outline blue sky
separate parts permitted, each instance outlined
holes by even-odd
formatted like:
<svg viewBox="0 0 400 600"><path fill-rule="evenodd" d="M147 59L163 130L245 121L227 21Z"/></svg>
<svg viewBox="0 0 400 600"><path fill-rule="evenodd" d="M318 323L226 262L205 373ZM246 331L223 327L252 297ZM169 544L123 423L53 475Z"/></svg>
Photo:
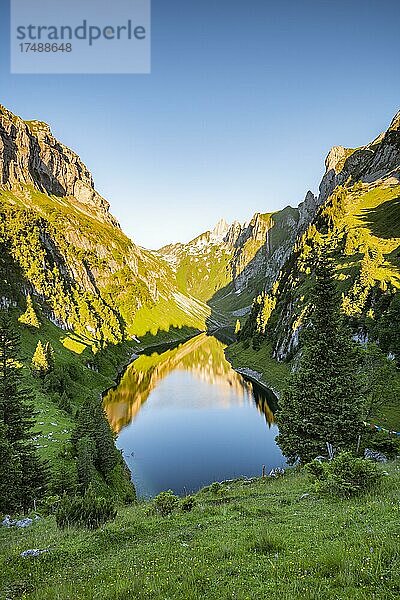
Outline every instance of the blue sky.
<svg viewBox="0 0 400 600"><path fill-rule="evenodd" d="M186 241L212 226L220 218L246 220L256 211L267 212L300 202L308 189L316 191L323 172L323 161L331 145L357 146L369 141L386 127L400 105L400 43L399 39L400 3L396 0L278 0L152 0L152 74L146 75L9 75L8 2L1 2L0 102L24 118L47 120L56 136L79 154L92 172L98 191L108 199L125 232L139 244L155 248L172 241Z"/></svg>

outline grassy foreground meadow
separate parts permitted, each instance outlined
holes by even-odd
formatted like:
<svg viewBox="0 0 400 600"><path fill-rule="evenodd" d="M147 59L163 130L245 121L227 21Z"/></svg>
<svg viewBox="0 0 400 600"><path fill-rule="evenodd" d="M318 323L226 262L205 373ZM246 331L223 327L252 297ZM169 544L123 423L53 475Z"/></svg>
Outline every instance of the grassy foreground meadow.
<svg viewBox="0 0 400 600"><path fill-rule="evenodd" d="M195 495L195 507L189 512L178 509L166 517L153 513L149 501L119 509L116 520L95 531L76 529L58 530L53 515L36 521L28 529L0 528L0 597L6 599L56 600L63 599L139 599L176 600L225 599L249 600L264 598L280 600L303 599L345 600L396 599L400 596L400 462L396 461L385 465L388 475L376 491L360 498L338 500L317 497L309 478L302 472L290 472L278 479L239 480L205 488ZM19 553L32 548L49 550L38 557L21 557Z"/></svg>

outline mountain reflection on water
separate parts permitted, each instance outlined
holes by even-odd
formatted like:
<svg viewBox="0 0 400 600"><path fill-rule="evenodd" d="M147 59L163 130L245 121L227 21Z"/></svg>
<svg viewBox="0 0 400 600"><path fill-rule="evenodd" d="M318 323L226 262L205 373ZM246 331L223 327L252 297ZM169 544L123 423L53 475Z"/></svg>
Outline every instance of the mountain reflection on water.
<svg viewBox="0 0 400 600"><path fill-rule="evenodd" d="M117 435L117 446L121 449L130 468L139 496L155 494L162 490L171 488L178 493L194 490L213 481L240 476L250 476L259 474L264 463L269 469L284 464L284 460L275 442L278 431L274 421L273 409L276 400L273 394L246 380L231 367L224 354L225 345L214 337L201 334L175 347L141 355L129 365L117 386L107 392L104 398L104 407L111 425Z"/></svg>
<svg viewBox="0 0 400 600"><path fill-rule="evenodd" d="M218 386L220 392L217 398L219 408L229 408L233 403L248 402L255 402L258 410L265 415L266 422L270 425L274 423L274 415L269 403L273 404L274 400L273 394L267 399L266 392L244 378L231 367L224 354L225 345L214 337L201 334L174 348L169 349L161 353L154 352L150 355L142 354L132 363L127 368L117 387L109 390L104 399L104 406L110 423L114 432L119 433L121 429L133 421L148 398L153 389L155 389L161 380L174 370L182 370L191 372L193 376L211 385ZM215 407L215 398L209 400ZM208 402L206 397L203 404Z"/></svg>

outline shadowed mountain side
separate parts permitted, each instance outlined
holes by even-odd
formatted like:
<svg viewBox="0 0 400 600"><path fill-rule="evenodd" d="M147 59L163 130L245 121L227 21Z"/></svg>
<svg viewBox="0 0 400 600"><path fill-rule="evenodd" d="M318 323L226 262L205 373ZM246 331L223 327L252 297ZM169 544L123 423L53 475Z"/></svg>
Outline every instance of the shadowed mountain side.
<svg viewBox="0 0 400 600"><path fill-rule="evenodd" d="M249 313L254 297L264 291L269 290L278 276L281 268L289 257L292 252L297 236L303 230L292 226L285 231L285 213L295 211L289 206L279 214L279 221L271 220L271 227L267 231L266 241L261 246L244 266L237 279L231 281L224 287L218 290L208 302L211 312L211 318L206 321L209 332L216 332L214 321L219 321L221 329L227 328L226 335L231 338L234 325L237 319L243 323ZM219 319L220 314L224 315L223 320Z"/></svg>
<svg viewBox="0 0 400 600"><path fill-rule="evenodd" d="M241 341L249 346L252 337L253 347L259 348L264 342L270 345L273 357L281 361L292 359L299 347L301 330L307 325L310 309L310 293L313 286L313 273L316 256L328 246L336 264L337 280L342 299L342 310L348 319L357 339L379 341L384 332L385 313L393 303L400 287L400 110L395 116L387 131L362 148L352 149L336 146L331 149L325 161L325 173L321 181L317 212L304 232L297 240L273 287L265 285L269 295L258 298L242 332ZM398 355L398 344L394 343L386 347L394 357Z"/></svg>
<svg viewBox="0 0 400 600"><path fill-rule="evenodd" d="M246 224L219 222L213 231L205 232L188 244L174 244L155 252L138 247L124 234L115 218L110 214L108 202L96 192L91 174L78 155L54 138L48 124L38 121L25 121L0 105L0 207L2 222L1 238L9 245L15 261L28 283L22 295L31 294L35 302L61 327L93 338L93 343L98 347L177 328L190 328L213 331L233 321L235 310L243 310L251 301L250 295L259 291L258 278L274 279L292 246L299 230L306 226L316 207L316 198L309 191L304 202L295 209L288 207L276 213L257 213ZM219 290L230 297L212 300ZM246 304L242 293L245 288L247 292Z"/></svg>
<svg viewBox="0 0 400 600"><path fill-rule="evenodd" d="M363 209L361 218L371 231L373 235L386 239L395 238L399 237L400 227L400 197L399 197L388 200L375 208Z"/></svg>

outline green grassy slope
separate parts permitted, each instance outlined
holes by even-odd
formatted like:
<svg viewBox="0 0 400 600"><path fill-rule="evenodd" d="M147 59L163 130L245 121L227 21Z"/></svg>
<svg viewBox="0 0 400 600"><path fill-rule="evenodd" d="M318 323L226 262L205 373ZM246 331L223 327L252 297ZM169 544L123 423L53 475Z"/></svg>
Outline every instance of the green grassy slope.
<svg viewBox="0 0 400 600"><path fill-rule="evenodd" d="M148 502L119 510L116 521L94 532L71 529L64 531L57 530L53 516L36 522L26 530L0 528L0 595L5 598L33 600L127 600L175 600L252 600L256 598L269 598L273 600L371 600L396 600L400 593L399 569L400 565L398 515L400 474L398 462L386 466L390 474L377 491L359 499L338 501L316 497L305 475L293 473L276 480L269 478L256 480L251 484L241 481L223 484L221 493L215 495L208 487L196 494L196 505L192 512L177 511L167 518L150 514ZM49 549L46 553L36 558L21 558L20 553L30 548Z"/></svg>
<svg viewBox="0 0 400 600"><path fill-rule="evenodd" d="M279 394L281 392L290 373L290 369L287 363L275 361L272 357L272 350L270 345L264 344L257 350L250 346L242 342L236 342L227 347L225 352L228 359L236 369L242 369L248 368L256 372L260 375L260 381Z"/></svg>
<svg viewBox="0 0 400 600"><path fill-rule="evenodd" d="M31 433L40 456L48 465L48 494L53 493L60 488L59 479L67 468L71 473L75 473L75 464L71 442L71 437L76 426L76 416L79 409L85 401L98 402L102 391L113 385L117 374L118 367L126 363L133 350L127 343L93 354L94 340L63 331L42 317L40 329L33 329L18 324L18 329L21 336L21 358L24 384L32 395L35 413L35 425ZM47 381L33 375L30 365L34 351L39 340L43 343L49 342L54 350L54 371L51 375L63 382L64 393L47 387ZM18 317L19 311L14 310L14 316ZM87 367L91 364L96 370Z"/></svg>
<svg viewBox="0 0 400 600"><path fill-rule="evenodd" d="M399 209L400 185L392 179L374 184L351 183L337 187L321 209L314 222L298 241L293 253L269 295L269 301L275 304L273 310L262 313L263 304L255 308L247 322L242 337L247 338L247 342L235 343L227 352L236 367L248 366L260 372L265 380L278 390L284 388L285 374L272 357L283 359L290 366L296 347L293 343L299 330L306 325L310 307L310 295L313 285L313 262L322 244L327 245L336 263L336 276L338 289L342 297L342 310L355 334L379 342L383 339L383 322L400 289L400 213ZM392 398L383 406L378 406L372 418L395 429L400 427L400 403ZM399 351L395 340L384 344L385 351L398 356ZM400 371L395 385L400 390Z"/></svg>
<svg viewBox="0 0 400 600"><path fill-rule="evenodd" d="M154 324L159 324L161 330L181 326L203 328L210 310L203 306L193 304L187 312L173 296L177 290L175 276L167 263L156 254L137 248L118 227L102 220L96 213L78 203L73 197L61 198L44 194L29 186L22 186L21 190L8 191L0 189L0 209L1 215L0 242L8 259L7 272L15 272L13 289L4 289L5 283L0 280L0 292L13 298L21 296L21 285L29 286L42 304L60 320L68 323L79 335L93 334L97 344L104 342L119 343L125 336L144 335L149 332L154 334Z"/></svg>

